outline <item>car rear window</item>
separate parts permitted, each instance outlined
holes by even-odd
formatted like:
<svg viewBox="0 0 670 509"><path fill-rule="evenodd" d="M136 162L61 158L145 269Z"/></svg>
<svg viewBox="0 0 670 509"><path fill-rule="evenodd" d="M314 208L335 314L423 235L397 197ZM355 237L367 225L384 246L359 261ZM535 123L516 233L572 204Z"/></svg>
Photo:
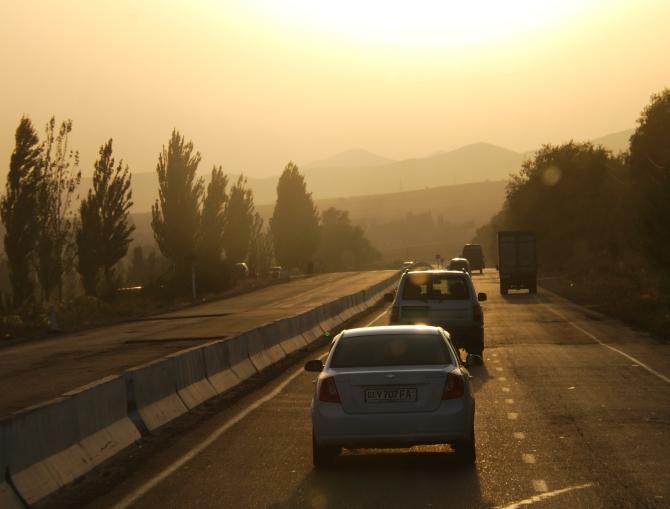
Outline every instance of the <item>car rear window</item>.
<svg viewBox="0 0 670 509"><path fill-rule="evenodd" d="M436 334L385 334L382 335L343 336L338 342L332 358L330 366L335 368L424 365L439 365L453 363L443 336Z"/></svg>
<svg viewBox="0 0 670 509"><path fill-rule="evenodd" d="M458 275L447 275L423 273L417 273L415 274L409 274L405 281L402 298L406 300L462 300L469 299L470 295L469 286L463 277Z"/></svg>

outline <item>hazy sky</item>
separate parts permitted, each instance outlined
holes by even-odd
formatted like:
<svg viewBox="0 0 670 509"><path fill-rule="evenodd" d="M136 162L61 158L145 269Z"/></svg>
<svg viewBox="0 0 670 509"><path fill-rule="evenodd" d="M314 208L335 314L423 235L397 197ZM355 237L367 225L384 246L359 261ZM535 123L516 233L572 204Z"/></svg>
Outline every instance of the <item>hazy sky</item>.
<svg viewBox="0 0 670 509"><path fill-rule="evenodd" d="M218 163L228 172L244 171L251 176L278 174L289 159L304 163L358 146L394 159L419 156L483 140L520 151L535 148L542 143L591 138L632 127L651 94L670 85L670 0L488 0L340 1L290 0L78 0L60 1L2 0L0 23L0 163L4 175L14 143L13 134L22 114L28 114L41 129L50 116L74 119L73 145L81 151L83 173L88 174L100 144L112 136L117 157L123 157L134 171L154 171L157 155L175 126L203 153L203 171Z"/></svg>

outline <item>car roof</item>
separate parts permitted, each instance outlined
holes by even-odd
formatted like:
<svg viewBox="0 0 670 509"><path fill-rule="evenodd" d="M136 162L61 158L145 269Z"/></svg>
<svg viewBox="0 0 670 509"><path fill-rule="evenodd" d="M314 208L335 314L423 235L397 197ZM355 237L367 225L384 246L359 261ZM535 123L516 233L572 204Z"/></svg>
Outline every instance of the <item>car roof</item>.
<svg viewBox="0 0 670 509"><path fill-rule="evenodd" d="M409 271L405 273L409 275L416 274L447 274L463 276L463 272L458 270L438 269L432 269L428 270Z"/></svg>
<svg viewBox="0 0 670 509"><path fill-rule="evenodd" d="M453 258L449 261L452 262L462 262L469 263L469 261L467 258L457 257L458 258Z"/></svg>
<svg viewBox="0 0 670 509"><path fill-rule="evenodd" d="M428 335L439 334L439 327L423 325L393 325L391 326L383 326L365 327L350 329L346 329L342 334L343 337L379 335L406 334Z"/></svg>

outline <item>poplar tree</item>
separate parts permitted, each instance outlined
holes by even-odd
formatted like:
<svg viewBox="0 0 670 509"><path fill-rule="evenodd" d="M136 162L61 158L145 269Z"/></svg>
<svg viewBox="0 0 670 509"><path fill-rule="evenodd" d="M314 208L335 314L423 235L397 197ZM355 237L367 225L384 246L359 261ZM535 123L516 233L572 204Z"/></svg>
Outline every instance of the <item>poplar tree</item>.
<svg viewBox="0 0 670 509"><path fill-rule="evenodd" d="M62 299L64 274L73 264L75 255L73 248L74 214L72 203L81 179L78 152L69 148L69 136L72 130L72 120L62 121L57 131L55 118L53 116L46 125L45 138L41 145L36 207L35 211L39 231L36 249L36 267L44 301L50 301L54 290L58 290L58 297Z"/></svg>
<svg viewBox="0 0 670 509"><path fill-rule="evenodd" d="M77 232L78 267L87 295L97 294L98 278L102 271L107 291L113 287L114 267L127 253L132 233L136 228L129 221L129 211L132 205L131 177L128 166L121 161L115 166L113 155L113 142L112 138L99 148L99 157L94 164L93 185L80 205L80 222Z"/></svg>
<svg viewBox="0 0 670 509"><path fill-rule="evenodd" d="M247 188L247 182L245 176L241 175L231 189L224 215L224 229L223 236L224 246L226 253L226 259L232 262L243 262L247 258L254 220L254 208L253 195L251 190Z"/></svg>
<svg viewBox="0 0 670 509"><path fill-rule="evenodd" d="M286 268L299 268L307 271L312 264L314 256L319 244L319 216L310 193L308 193L304 177L294 163L289 162L280 177L277 187L277 199L270 226L274 243L274 250L277 261Z"/></svg>
<svg viewBox="0 0 670 509"><path fill-rule="evenodd" d="M36 131L30 119L22 116L15 133L15 148L11 155L9 172L7 178L5 194L0 201L0 215L5 228L4 246L9 266L9 274L12 291L14 307L22 306L33 294L33 281L31 277L31 258L36 245L39 232L39 224L35 213L37 206L37 194L39 182L39 167L41 156L41 149Z"/></svg>
<svg viewBox="0 0 670 509"><path fill-rule="evenodd" d="M159 196L152 208L152 227L155 239L163 255L171 262L177 284L183 288L195 263L200 222L200 209L204 186L203 179L196 176L197 168L201 160L200 154L194 151L193 142L186 142L184 138L177 130L173 130L168 146L162 148L156 169L159 183Z"/></svg>
<svg viewBox="0 0 670 509"><path fill-rule="evenodd" d="M224 218L225 208L228 201L227 190L228 179L223 173L222 167L216 167L212 168L211 177L203 203L200 230L198 251L201 264L207 273L217 266L221 260L224 243Z"/></svg>

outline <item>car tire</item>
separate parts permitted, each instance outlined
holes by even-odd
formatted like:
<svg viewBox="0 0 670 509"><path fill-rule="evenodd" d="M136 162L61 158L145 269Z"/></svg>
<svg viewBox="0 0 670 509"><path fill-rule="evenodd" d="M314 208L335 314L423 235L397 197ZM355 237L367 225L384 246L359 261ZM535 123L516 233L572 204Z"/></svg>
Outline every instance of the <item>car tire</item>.
<svg viewBox="0 0 670 509"><path fill-rule="evenodd" d="M456 457L457 462L462 465L471 465L475 464L476 460L475 435L473 428L469 438L462 441L455 442L452 447L453 447Z"/></svg>
<svg viewBox="0 0 670 509"><path fill-rule="evenodd" d="M532 294L537 294L537 286L536 284L532 284L529 288L529 293Z"/></svg>
<svg viewBox="0 0 670 509"><path fill-rule="evenodd" d="M321 446L317 444L314 436L312 436L312 441L313 463L314 467L318 469L321 468L326 468L332 466L333 462L340 452L340 448L335 446Z"/></svg>
<svg viewBox="0 0 670 509"><path fill-rule="evenodd" d="M500 293L503 295L507 295L508 293L508 289L505 285L501 284L500 285Z"/></svg>
<svg viewBox="0 0 670 509"><path fill-rule="evenodd" d="M483 274L483 269L479 269L480 276L481 275Z"/></svg>

